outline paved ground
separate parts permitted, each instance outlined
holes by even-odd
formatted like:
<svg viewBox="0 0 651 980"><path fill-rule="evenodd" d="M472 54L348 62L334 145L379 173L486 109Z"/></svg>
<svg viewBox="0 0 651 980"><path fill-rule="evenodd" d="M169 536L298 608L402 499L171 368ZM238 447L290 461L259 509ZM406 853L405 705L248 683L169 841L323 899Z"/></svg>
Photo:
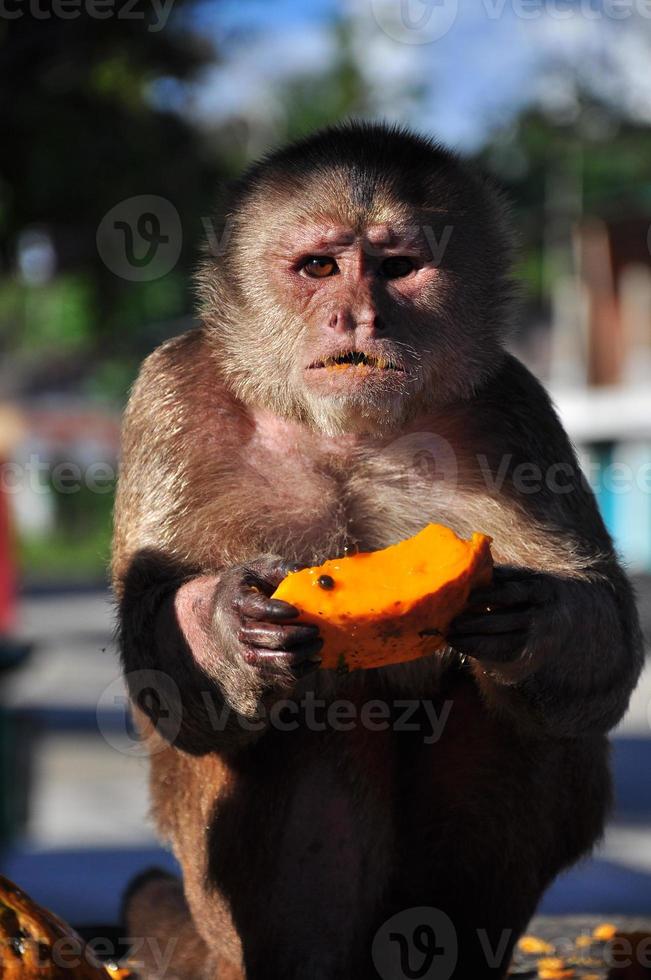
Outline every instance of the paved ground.
<svg viewBox="0 0 651 980"><path fill-rule="evenodd" d="M23 601L22 633L38 642L28 665L5 680L2 702L17 709L33 709L37 724L33 732L28 819L21 839L0 859L0 871L14 878L43 903L75 922L109 922L116 919L119 893L135 871L154 862L172 865L172 858L157 849L147 813L146 768L124 718L124 697L112 634L112 609L107 595L96 593L34 596ZM543 912L651 914L651 660L626 718L614 736L614 758L618 797L617 811L597 856L556 883L543 902Z"/></svg>

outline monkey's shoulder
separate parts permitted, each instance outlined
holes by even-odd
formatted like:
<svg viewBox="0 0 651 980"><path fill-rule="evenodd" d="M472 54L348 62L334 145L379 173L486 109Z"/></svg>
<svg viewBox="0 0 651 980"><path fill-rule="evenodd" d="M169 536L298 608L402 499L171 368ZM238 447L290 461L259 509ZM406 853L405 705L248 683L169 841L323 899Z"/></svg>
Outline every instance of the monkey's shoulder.
<svg viewBox="0 0 651 980"><path fill-rule="evenodd" d="M146 428L163 427L170 433L177 431L218 434L225 440L232 434L239 438L239 431L247 422L247 413L239 401L229 390L221 374L218 357L204 328L199 327L166 341L158 347L144 360L130 398L126 416L126 426L135 415L141 417Z"/></svg>
<svg viewBox="0 0 651 980"><path fill-rule="evenodd" d="M610 553L611 543L589 486L583 475L573 446L545 388L516 357L507 355L501 368L479 394L471 422L475 426L472 436L477 459L485 463L492 474L500 473L500 491L503 502L508 500L543 526L553 525L576 539L582 538L585 548L592 553L597 542L601 553Z"/></svg>
<svg viewBox="0 0 651 980"><path fill-rule="evenodd" d="M195 401L197 396L202 394L204 386L209 384L211 390L225 401L229 398L226 387L218 372L218 360L212 347L207 333L202 327L198 327L165 341L152 351L143 361L134 390L155 380L157 389L163 392L173 392L177 397L186 393L190 393Z"/></svg>
<svg viewBox="0 0 651 980"><path fill-rule="evenodd" d="M478 396L482 407L508 415L521 414L525 416L542 414L558 421L550 396L543 385L527 367L514 355L505 353L499 369L493 374L479 392Z"/></svg>
<svg viewBox="0 0 651 980"><path fill-rule="evenodd" d="M534 459L552 456L559 460L574 457L573 449L550 397L544 386L524 364L512 354L506 354L500 368L478 393L472 414L483 434L490 434L493 442L501 442L506 449L510 448L514 451L523 450Z"/></svg>

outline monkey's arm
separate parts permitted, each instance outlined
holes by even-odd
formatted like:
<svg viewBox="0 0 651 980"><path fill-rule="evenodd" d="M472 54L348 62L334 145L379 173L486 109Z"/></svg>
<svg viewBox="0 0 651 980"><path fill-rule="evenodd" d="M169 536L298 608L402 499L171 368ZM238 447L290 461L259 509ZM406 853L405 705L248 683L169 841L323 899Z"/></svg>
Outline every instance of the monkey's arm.
<svg viewBox="0 0 651 980"><path fill-rule="evenodd" d="M469 610L454 622L450 639L455 648L472 658L473 669L489 701L523 721L562 737L607 731L623 717L643 661L642 641L632 589L618 561L591 492L579 470L577 459L544 390L522 365L510 358L504 371L487 394L482 418L484 446L491 440L498 450L492 458L496 466L510 455L508 474L500 493L493 529L498 565L493 586L472 595ZM517 478L521 464L534 465L541 475L539 486ZM502 440L494 439L496 430L504 433Z"/></svg>
<svg viewBox="0 0 651 980"><path fill-rule="evenodd" d="M201 331L194 331L164 345L148 358L135 385L125 414L113 549L113 584L118 603L122 659L131 695L165 737L191 753L238 746L259 737L264 728L264 709L269 699L287 690L297 677L318 666L318 630L291 622L298 612L287 604L268 599L271 593L290 568L277 557L248 557L238 497L245 491L245 476L238 470L245 423L220 387Z"/></svg>

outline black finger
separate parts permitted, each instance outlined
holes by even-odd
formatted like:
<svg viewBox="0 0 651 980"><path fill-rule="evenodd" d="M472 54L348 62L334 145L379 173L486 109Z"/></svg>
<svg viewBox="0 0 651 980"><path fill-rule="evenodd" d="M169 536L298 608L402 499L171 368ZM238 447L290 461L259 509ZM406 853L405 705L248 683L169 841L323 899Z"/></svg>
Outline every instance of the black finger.
<svg viewBox="0 0 651 980"><path fill-rule="evenodd" d="M258 623L253 622L243 624L238 633L239 639L248 645L274 650L292 649L302 644L308 643L318 638L319 634L318 627L311 624L299 624L287 626L265 623Z"/></svg>
<svg viewBox="0 0 651 980"><path fill-rule="evenodd" d="M293 669L305 663L316 665L321 664L321 650L324 642L320 637L293 649L281 650L270 650L257 647L247 647L245 657L248 663L260 667L271 667L275 664L289 667Z"/></svg>
<svg viewBox="0 0 651 980"><path fill-rule="evenodd" d="M320 664L322 659L323 638L317 637L285 652L290 659L293 666L297 666L304 662Z"/></svg>
<svg viewBox="0 0 651 980"><path fill-rule="evenodd" d="M250 619L280 622L298 616L299 610L294 606L282 600L271 599L256 589L246 587L236 592L233 602L234 608L243 616Z"/></svg>
<svg viewBox="0 0 651 980"><path fill-rule="evenodd" d="M323 645L320 639L313 643L307 644L300 648L283 652L279 658L275 653L262 654L266 659L280 661L283 667L289 668L297 679L301 679L319 668L322 662L321 650Z"/></svg>
<svg viewBox="0 0 651 980"><path fill-rule="evenodd" d="M531 624L531 613L527 610L519 610L502 613L480 613L476 614L466 613L457 617L452 623L447 638L457 635L483 635L506 634L523 630L529 629Z"/></svg>
<svg viewBox="0 0 651 980"><path fill-rule="evenodd" d="M501 636L469 635L460 636L453 638L448 636L448 641L455 650L479 660L491 661L497 663L505 663L517 659L524 651L529 633L524 630L517 633L505 634Z"/></svg>

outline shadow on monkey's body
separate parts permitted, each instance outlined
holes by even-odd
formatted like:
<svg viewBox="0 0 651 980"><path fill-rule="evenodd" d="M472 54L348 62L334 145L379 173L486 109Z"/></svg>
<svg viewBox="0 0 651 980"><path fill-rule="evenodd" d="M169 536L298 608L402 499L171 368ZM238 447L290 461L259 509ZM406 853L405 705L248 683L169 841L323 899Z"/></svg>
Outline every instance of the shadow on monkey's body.
<svg viewBox="0 0 651 980"><path fill-rule="evenodd" d="M499 195L439 145L382 125L353 124L317 134L253 166L219 214L222 249L207 256L198 276L203 326L165 343L147 359L133 390L125 418L112 557L124 669L151 755L152 812L183 867L183 889L165 878L145 882L127 903L127 928L173 958L164 972L150 962L144 976L268 980L425 979L423 958L437 952L427 973L439 980L498 978L547 884L599 838L610 794L605 733L621 720L644 659L633 595L572 447L542 386L503 346L513 316L509 219ZM492 537L497 598L458 617L448 638L466 661L449 651L409 664L329 680L305 631L270 601L282 562L317 564L353 544L368 552L410 537L433 520L466 537L478 529ZM271 697L300 699L311 683L327 702L345 698L354 724L316 726L295 712L291 725L244 733L236 717L251 717ZM375 699L391 706L392 722L382 730L363 720L362 706ZM406 698L419 701L427 722L411 730L399 723ZM165 712L138 697L162 679ZM432 728L427 703L446 724ZM225 725L218 732L205 693Z"/></svg>
<svg viewBox="0 0 651 980"><path fill-rule="evenodd" d="M515 943L555 875L589 850L599 836L611 793L604 736L554 740L523 736L510 723L487 713L471 675L457 665L441 678L432 710L445 721L435 740L430 723L418 711L411 715L406 730L370 731L360 725L351 731L268 730L258 741L230 757L192 754L163 747L152 755L152 796L162 832L169 837L184 868L185 890L177 879L161 873L133 888L126 905L128 935L157 938L150 950L171 950L167 972L159 973L155 956L143 976L243 980L323 980L451 976L465 980L504 976ZM437 947L441 965L423 974L417 968L426 961L412 935L419 922L409 910L425 907L450 918L454 934ZM372 671L362 685L355 676L343 681L338 694L356 707L375 699L388 702L383 671ZM408 972L386 972L385 953L394 964L403 943ZM398 694L393 719L399 729L406 712ZM398 914L388 939L383 924ZM171 784L184 790L173 796L164 790Z"/></svg>

